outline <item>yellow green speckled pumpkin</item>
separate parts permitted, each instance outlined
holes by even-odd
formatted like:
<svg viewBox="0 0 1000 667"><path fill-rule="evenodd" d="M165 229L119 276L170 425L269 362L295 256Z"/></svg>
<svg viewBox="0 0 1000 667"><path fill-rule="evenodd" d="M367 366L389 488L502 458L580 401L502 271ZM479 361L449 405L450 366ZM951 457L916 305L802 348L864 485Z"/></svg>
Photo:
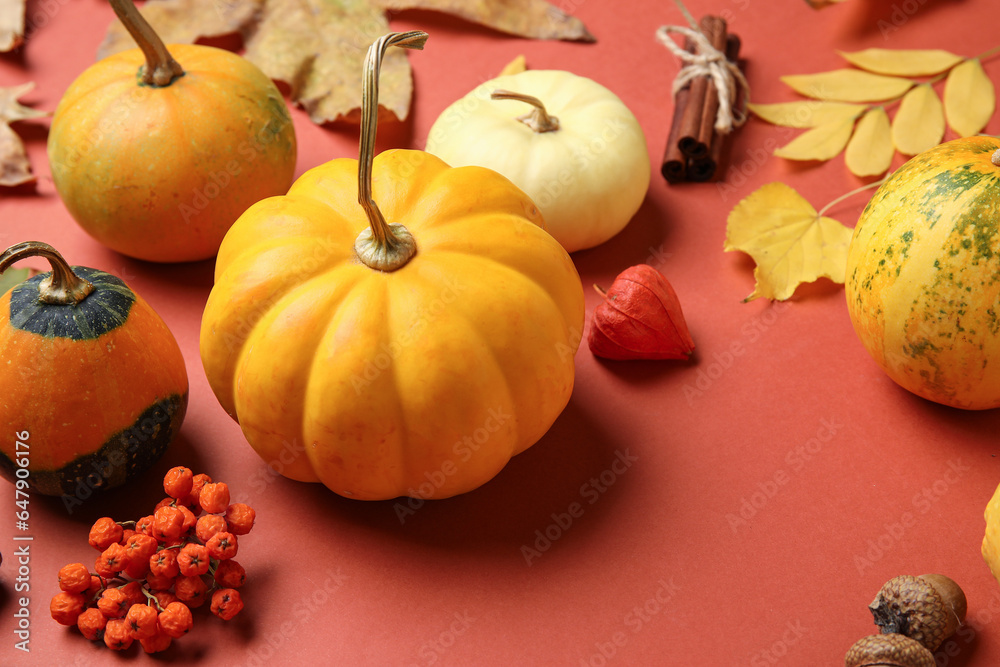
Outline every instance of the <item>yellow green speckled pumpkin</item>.
<svg viewBox="0 0 1000 667"><path fill-rule="evenodd" d="M1000 149L1000 138L972 137L947 142L916 156L897 170L877 191L862 214L854 232L848 256L846 290L849 313L856 332L873 358L895 382L917 395L942 404L965 409L986 409L1000 406Z"/></svg>

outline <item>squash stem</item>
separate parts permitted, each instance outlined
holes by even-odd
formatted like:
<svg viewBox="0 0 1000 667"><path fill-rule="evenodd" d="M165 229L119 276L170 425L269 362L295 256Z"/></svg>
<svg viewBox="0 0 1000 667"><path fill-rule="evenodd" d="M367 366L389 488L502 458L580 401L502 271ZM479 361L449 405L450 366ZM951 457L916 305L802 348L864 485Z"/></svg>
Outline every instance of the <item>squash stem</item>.
<svg viewBox="0 0 1000 667"><path fill-rule="evenodd" d="M428 35L420 30L401 33L390 33L380 38L369 47L365 60L362 81L362 98L358 182L358 199L368 218L369 226L355 240L355 253L360 261L371 268L383 271L392 271L403 267L417 251L413 237L405 227L398 223L388 223L372 197L372 176L378 113L378 86L381 63L387 49L392 46L413 49L422 49Z"/></svg>
<svg viewBox="0 0 1000 667"><path fill-rule="evenodd" d="M146 57L146 65L140 71L140 80L144 84L156 87L164 87L170 85L174 79L184 75L184 71L180 64L173 58L160 38L134 5L132 0L109 0L114 12L133 38Z"/></svg>
<svg viewBox="0 0 1000 667"><path fill-rule="evenodd" d="M0 274L13 264L27 257L40 256L48 260L52 268L51 275L42 281L39 286L39 300L44 303L56 305L76 305L84 300L95 289L92 283L76 275L58 251L47 243L31 241L17 244L9 248L0 255Z"/></svg>
<svg viewBox="0 0 1000 667"><path fill-rule="evenodd" d="M491 99L495 100L506 99L520 101L530 104L535 108L528 114L516 118L537 133L555 131L560 128L559 119L555 116L550 115L541 101L536 97L507 90L499 89L492 92Z"/></svg>
<svg viewBox="0 0 1000 667"><path fill-rule="evenodd" d="M881 179L852 190L844 194L839 196L825 205L817 214L817 218L822 217L831 208L842 201L863 191L879 187L888 179L891 174L888 174Z"/></svg>
<svg viewBox="0 0 1000 667"><path fill-rule="evenodd" d="M991 161L994 166L1000 167L1000 149L998 149L991 155Z"/></svg>

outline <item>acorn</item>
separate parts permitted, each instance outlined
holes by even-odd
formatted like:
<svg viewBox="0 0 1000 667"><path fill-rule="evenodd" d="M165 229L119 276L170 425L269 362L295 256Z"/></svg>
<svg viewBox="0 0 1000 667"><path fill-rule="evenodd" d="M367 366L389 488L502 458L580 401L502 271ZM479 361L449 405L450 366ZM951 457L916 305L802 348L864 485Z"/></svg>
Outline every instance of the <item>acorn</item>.
<svg viewBox="0 0 1000 667"><path fill-rule="evenodd" d="M928 649L918 642L901 634L881 634L866 636L854 644L848 651L845 657L845 667L936 667L934 656Z"/></svg>
<svg viewBox="0 0 1000 667"><path fill-rule="evenodd" d="M944 575L928 574L920 576L904 575L895 577L886 583L869 606L875 621L883 634L898 633L918 642L931 652L935 651L945 639L953 635L965 619L967 610L966 596L957 583Z"/></svg>

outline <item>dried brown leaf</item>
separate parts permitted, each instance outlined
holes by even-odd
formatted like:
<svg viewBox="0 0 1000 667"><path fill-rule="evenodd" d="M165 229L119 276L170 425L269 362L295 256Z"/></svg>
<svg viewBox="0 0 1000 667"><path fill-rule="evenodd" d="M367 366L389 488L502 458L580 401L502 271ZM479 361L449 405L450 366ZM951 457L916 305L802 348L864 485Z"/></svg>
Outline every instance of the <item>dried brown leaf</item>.
<svg viewBox="0 0 1000 667"><path fill-rule="evenodd" d="M316 123L344 120L356 122L360 117L362 63L369 45L388 31L387 10L424 9L446 12L500 31L529 38L594 41L582 23L544 0L506 0L502 2L470 2L459 0L214 0L149 0L140 10L166 43L192 43L200 39L239 32L246 46L245 56L273 79L290 85L292 99L306 110ZM406 54L399 49L387 52L381 68L379 101L382 113L401 120L407 116L412 92L412 78ZM136 46L117 20L110 27L97 55L103 57Z"/></svg>
<svg viewBox="0 0 1000 667"><path fill-rule="evenodd" d="M0 86L0 186L12 187L33 181L35 178L31 171L23 143L11 126L13 122L46 116L47 112L32 109L19 103L18 99L34 88L34 83L30 82L18 86L6 88Z"/></svg>
<svg viewBox="0 0 1000 667"><path fill-rule="evenodd" d="M25 0L0 0L0 52L11 51L22 43L23 39L25 22Z"/></svg>

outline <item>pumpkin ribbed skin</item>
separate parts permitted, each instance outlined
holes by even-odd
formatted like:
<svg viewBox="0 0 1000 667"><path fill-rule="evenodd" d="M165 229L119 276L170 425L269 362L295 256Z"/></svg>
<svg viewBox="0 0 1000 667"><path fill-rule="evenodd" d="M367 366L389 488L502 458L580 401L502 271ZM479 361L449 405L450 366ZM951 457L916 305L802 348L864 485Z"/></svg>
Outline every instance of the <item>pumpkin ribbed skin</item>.
<svg viewBox="0 0 1000 667"><path fill-rule="evenodd" d="M139 48L112 55L92 65L71 84L55 111L47 144L54 182L70 213L86 232L106 246L127 255L148 261L173 262L200 260L214 256L229 226L255 201L286 192L293 179L296 156L295 132L282 95L266 75L244 58L224 50L206 46L181 44L168 47L186 72L163 88L138 83L137 73L146 60Z"/></svg>
<svg viewBox="0 0 1000 667"><path fill-rule="evenodd" d="M517 74L498 77L482 84L444 110L429 132L426 148L452 166L476 165L491 168L507 177L527 193L542 211L549 231L570 253L600 245L621 231L639 210L649 187L651 171L645 136L637 118L615 94L595 81L560 70L528 70ZM559 130L537 133L517 119L533 108L519 101L490 99L490 93L499 88L539 98L548 112L559 119Z"/></svg>
<svg viewBox="0 0 1000 667"><path fill-rule="evenodd" d="M1000 140L990 137L972 137L944 143L915 157L898 169L877 191L862 214L854 232L848 256L846 292L849 313L856 332L870 354L894 381L919 396L950 406L967 409L986 409L1000 406L1000 224L1000 168L991 162L991 156L1000 146Z"/></svg>
<svg viewBox="0 0 1000 667"><path fill-rule="evenodd" d="M250 208L231 229L219 252L214 285L203 316L200 350L208 379L223 407L239 422L247 439L262 458L291 479L320 482L341 495L359 499L384 499L407 495L438 499L469 491L495 476L511 457L538 441L566 405L573 387L575 353L583 326L584 306L580 280L566 251L542 229L540 214L528 197L500 174L477 167L454 169L424 151L387 151L374 158L372 195L388 222L404 224L416 241L417 253L406 265L392 272L375 271L356 260L352 244L369 223L357 200L357 161L337 159L303 174L286 196L267 199Z"/></svg>
<svg viewBox="0 0 1000 667"><path fill-rule="evenodd" d="M157 462L181 426L187 405L188 382L182 353L168 327L149 305L115 276L85 267L72 267L75 274L92 282L96 290L78 305L38 304L39 285L51 274L38 274L0 297L0 384L6 388L0 401L0 425L10 437L0 438L0 474L12 481L15 477L14 459L26 453L17 449L12 433L28 431L30 482L35 491L47 495L73 495L83 489L87 494L123 484Z"/></svg>

